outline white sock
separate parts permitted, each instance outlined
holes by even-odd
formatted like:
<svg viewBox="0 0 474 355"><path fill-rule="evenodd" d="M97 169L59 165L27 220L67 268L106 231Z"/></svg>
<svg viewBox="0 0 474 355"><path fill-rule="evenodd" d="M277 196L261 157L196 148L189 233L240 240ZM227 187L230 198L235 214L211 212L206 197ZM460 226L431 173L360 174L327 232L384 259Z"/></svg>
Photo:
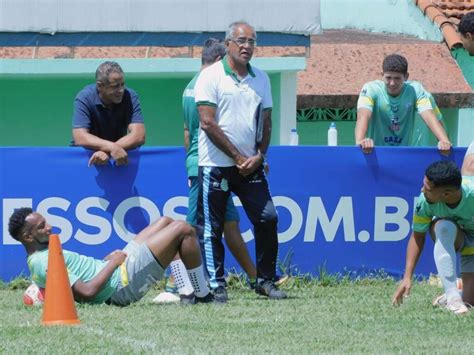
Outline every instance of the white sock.
<svg viewBox="0 0 474 355"><path fill-rule="evenodd" d="M204 297L209 294L210 291L204 275L204 272L202 264L196 268L188 270L189 279L191 280L191 283L194 289L195 295L198 297Z"/></svg>
<svg viewBox="0 0 474 355"><path fill-rule="evenodd" d="M171 261L170 266L171 272L174 278L177 289L179 294L184 295L189 295L194 292L194 290L187 273L185 266L181 260L181 259Z"/></svg>
<svg viewBox="0 0 474 355"><path fill-rule="evenodd" d="M453 222L446 220L441 220L436 223L434 229L436 239L434 247L434 255L435 263L445 291L448 302L452 298L461 296L460 292L457 288L456 283L457 278L456 267L456 254L454 246L457 231L457 227Z"/></svg>

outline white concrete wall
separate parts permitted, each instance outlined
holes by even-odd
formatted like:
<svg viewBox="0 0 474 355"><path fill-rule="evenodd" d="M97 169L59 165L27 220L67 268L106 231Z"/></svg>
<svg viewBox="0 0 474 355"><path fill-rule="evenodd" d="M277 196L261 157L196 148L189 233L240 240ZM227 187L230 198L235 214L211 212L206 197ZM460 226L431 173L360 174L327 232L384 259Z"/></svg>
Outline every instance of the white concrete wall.
<svg viewBox="0 0 474 355"><path fill-rule="evenodd" d="M280 99L281 97L280 108L280 120L279 145L288 145L290 141L290 133L292 129L297 127L296 122L297 97L296 93L297 87L297 72L286 72L281 74Z"/></svg>

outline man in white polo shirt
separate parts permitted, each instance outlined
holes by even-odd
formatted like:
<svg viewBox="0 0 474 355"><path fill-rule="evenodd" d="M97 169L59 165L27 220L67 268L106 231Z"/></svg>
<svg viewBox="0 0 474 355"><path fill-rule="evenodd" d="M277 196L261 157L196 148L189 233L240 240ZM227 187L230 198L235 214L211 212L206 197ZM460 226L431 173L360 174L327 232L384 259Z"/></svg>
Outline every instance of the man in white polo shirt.
<svg viewBox="0 0 474 355"><path fill-rule="evenodd" d="M195 98L200 117L200 129L198 142L199 166L198 179L200 186L198 205L198 225L203 226L200 237L203 241L206 268L209 274L210 285L214 293L215 301L226 303L228 298L225 287L224 270L224 248L222 242L222 235L227 201L232 191L238 196L254 228L256 248L257 280L256 292L273 299L286 298L286 294L277 288L272 281L274 277L278 250L277 225L277 214L269 190L263 166L271 135L271 115L272 103L270 82L267 74L249 64L256 44L256 33L252 26L244 22L235 22L230 25L226 33L225 44L227 48L227 56L202 71L195 85Z"/></svg>

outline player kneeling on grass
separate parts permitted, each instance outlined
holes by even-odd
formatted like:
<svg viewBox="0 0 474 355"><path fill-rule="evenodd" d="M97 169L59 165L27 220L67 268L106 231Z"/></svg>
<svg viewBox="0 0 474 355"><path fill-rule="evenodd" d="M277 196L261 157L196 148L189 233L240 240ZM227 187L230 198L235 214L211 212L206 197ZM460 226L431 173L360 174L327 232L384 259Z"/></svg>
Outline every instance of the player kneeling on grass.
<svg viewBox="0 0 474 355"><path fill-rule="evenodd" d="M417 202L413 220L413 232L408 243L404 276L393 297L392 303L399 306L409 294L412 286L411 281L416 265L424 245L426 233L429 229L434 243L434 258L438 273L441 279L445 293L434 300L433 305L444 307L458 315L468 312L467 305L474 305L474 141L468 149L463 164L461 172L454 163L449 161L441 161L431 164L426 170L421 193ZM456 251L461 251L461 268L463 287L463 293L457 288Z"/></svg>
<svg viewBox="0 0 474 355"><path fill-rule="evenodd" d="M201 254L194 230L190 225L182 221L175 221L167 217L162 217L143 230L121 250L115 250L102 260L97 259L66 250L63 253L74 298L77 302L104 303L125 306L141 299L146 293L163 275L163 271L172 261L178 252L186 268L193 287L190 294L183 296L184 303L211 302L213 298L206 283L201 262ZM14 211L9 221L9 231L13 238L21 242L25 248L28 255L27 262L33 281L40 287L45 287L47 274L49 237L52 229L43 216L29 208L21 208Z"/></svg>

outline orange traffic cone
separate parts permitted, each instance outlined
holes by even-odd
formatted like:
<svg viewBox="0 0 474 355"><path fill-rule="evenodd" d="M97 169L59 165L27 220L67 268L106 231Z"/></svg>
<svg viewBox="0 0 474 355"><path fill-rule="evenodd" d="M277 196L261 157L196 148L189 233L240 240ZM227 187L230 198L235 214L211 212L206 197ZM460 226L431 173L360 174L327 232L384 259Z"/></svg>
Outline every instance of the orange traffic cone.
<svg viewBox="0 0 474 355"><path fill-rule="evenodd" d="M73 297L72 290L69 283L68 275L65 263L61 245L58 234L51 234L49 240L48 268L47 272L45 302L43 308L42 325L71 325L80 323L77 314Z"/></svg>

